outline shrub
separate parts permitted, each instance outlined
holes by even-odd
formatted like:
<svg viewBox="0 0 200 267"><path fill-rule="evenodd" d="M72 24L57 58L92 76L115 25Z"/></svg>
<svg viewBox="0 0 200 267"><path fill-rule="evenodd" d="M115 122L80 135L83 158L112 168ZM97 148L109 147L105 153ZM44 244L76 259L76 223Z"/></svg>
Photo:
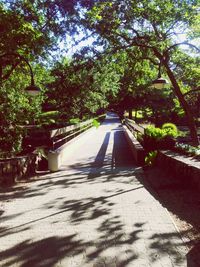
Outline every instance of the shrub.
<svg viewBox="0 0 200 267"><path fill-rule="evenodd" d="M93 120L93 126L97 128L100 126L100 122L98 120L94 119Z"/></svg>
<svg viewBox="0 0 200 267"><path fill-rule="evenodd" d="M145 158L145 163L147 166L151 166L154 165L157 155L158 151L153 151L149 152L147 156Z"/></svg>
<svg viewBox="0 0 200 267"><path fill-rule="evenodd" d="M166 132L163 130L157 127L151 126L152 125L148 126L145 130L145 135L147 135L147 136L152 138L156 140L162 139L165 135L166 137Z"/></svg>
<svg viewBox="0 0 200 267"><path fill-rule="evenodd" d="M56 122L58 119L59 115L59 111L49 111L47 112L41 113L38 119L40 124L44 125L48 125L56 123Z"/></svg>
<svg viewBox="0 0 200 267"><path fill-rule="evenodd" d="M179 133L177 128L175 124L171 123L165 123L162 125L162 129L165 130L166 134L166 135L171 136L176 138L177 136L178 138Z"/></svg>
<svg viewBox="0 0 200 267"><path fill-rule="evenodd" d="M178 143L177 143L175 147L175 151L176 151L182 154L195 157L198 158L200 158L200 147L195 147L188 144Z"/></svg>
<svg viewBox="0 0 200 267"><path fill-rule="evenodd" d="M14 126L10 127L6 127L8 128L0 127L0 153L6 154L6 152L9 156L9 153L17 153L21 152L22 148L22 140L25 133L24 129L22 127Z"/></svg>
<svg viewBox="0 0 200 267"><path fill-rule="evenodd" d="M142 144L147 151L153 151L159 149L171 149L174 147L175 143L175 138L179 136L179 133L177 129L176 125L175 125L171 123L165 123L162 127L162 128L155 127L151 125L152 126L149 126L145 129L145 133L143 137L143 141Z"/></svg>
<svg viewBox="0 0 200 267"><path fill-rule="evenodd" d="M76 124L80 123L80 119L78 118L73 118L69 120L69 123L73 125Z"/></svg>

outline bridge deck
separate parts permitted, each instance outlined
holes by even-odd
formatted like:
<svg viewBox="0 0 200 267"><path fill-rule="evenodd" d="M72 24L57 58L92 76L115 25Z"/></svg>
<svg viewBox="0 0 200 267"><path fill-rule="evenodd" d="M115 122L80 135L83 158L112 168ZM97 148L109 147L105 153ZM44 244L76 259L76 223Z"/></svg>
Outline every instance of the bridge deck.
<svg viewBox="0 0 200 267"><path fill-rule="evenodd" d="M75 267L126 267L142 267L159 266L163 267L182 266L194 266L188 264L186 257L187 251L168 213L154 197L145 181L142 169L135 166L134 162L118 118L113 114L109 114L105 122L98 128L87 133L69 148L69 154L60 172L43 175L40 179L28 184L23 184L5 193L1 193L2 205L1 209L0 234L1 241L0 248L0 266L41 266L49 267L54 266Z"/></svg>

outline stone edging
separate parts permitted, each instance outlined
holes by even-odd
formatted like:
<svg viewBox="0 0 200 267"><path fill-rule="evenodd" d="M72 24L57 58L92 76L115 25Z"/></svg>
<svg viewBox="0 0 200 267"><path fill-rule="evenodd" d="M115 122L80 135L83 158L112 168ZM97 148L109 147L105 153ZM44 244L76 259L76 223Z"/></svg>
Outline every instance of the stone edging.
<svg viewBox="0 0 200 267"><path fill-rule="evenodd" d="M158 151L158 154L156 160L156 164L158 167L170 172L171 173L178 179L181 179L184 184L196 188L200 189L200 162L191 157L185 156L175 152L167 150L168 151Z"/></svg>
<svg viewBox="0 0 200 267"><path fill-rule="evenodd" d="M35 172L37 155L35 154L27 154L29 155L15 157L11 158L5 159L0 160L0 184L5 183L13 183L17 180L19 180L25 178L34 174Z"/></svg>
<svg viewBox="0 0 200 267"><path fill-rule="evenodd" d="M133 135L129 129L128 130L127 126L123 125L123 130L124 128L125 135L129 144L135 160L136 162L139 166L143 166L145 163L145 159L146 153L143 147L142 146Z"/></svg>

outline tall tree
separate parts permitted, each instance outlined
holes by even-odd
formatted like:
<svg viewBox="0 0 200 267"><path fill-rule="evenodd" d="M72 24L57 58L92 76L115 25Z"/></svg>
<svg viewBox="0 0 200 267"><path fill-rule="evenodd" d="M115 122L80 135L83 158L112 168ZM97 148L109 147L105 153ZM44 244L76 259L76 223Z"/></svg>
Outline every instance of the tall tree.
<svg viewBox="0 0 200 267"><path fill-rule="evenodd" d="M161 64L163 70L169 78L173 87L173 89L183 108L187 117L188 124L193 142L196 146L199 144L195 122L189 106L183 96L178 78L173 71L172 55L177 50L180 45L186 45L199 51L198 48L188 42L188 38L185 42L177 42L177 33L179 32L189 34L191 29L195 27L200 18L199 9L199 1L193 0L194 1L181 0L177 1L167 0L162 1L158 0L151 1L145 0L140 1L132 0L117 1L97 2L95 6L87 12L84 22L85 27L87 27L92 31L96 32L99 36L99 40L103 43L105 48L109 48L111 53L123 49L128 49L131 47L138 47L142 54L140 60L145 58L150 60L156 64ZM200 35L196 26L195 31L195 37ZM190 34L190 40L192 37Z"/></svg>
<svg viewBox="0 0 200 267"><path fill-rule="evenodd" d="M28 1L24 0L14 1L6 1L2 0L0 4L0 95L0 108L1 112L0 119L0 139L1 149L6 151L13 150L20 150L20 145L17 136L21 139L21 133L20 128L16 125L23 124L27 121L32 122L35 120L32 118L37 116L41 109L42 96L36 98L29 101L23 90L26 86L30 84L31 66L35 73L35 79L40 87L44 88L44 83L39 72L45 73L46 83L48 79L48 70L45 72L37 63L46 58L50 50L52 51L57 43L56 39L63 34L63 25L59 20L58 7L56 11L56 5L51 5L51 1ZM15 147L15 140L17 143Z"/></svg>
<svg viewBox="0 0 200 267"><path fill-rule="evenodd" d="M47 102L52 102L52 108L62 110L62 112L66 114L66 120L73 116L83 118L81 117L91 114L95 114L100 109L104 109L108 107L109 103L118 93L120 86L120 78L123 72L123 67L116 63L115 59L108 56L100 60L88 61L80 60L79 62L75 61L64 61L56 64L54 69L52 72L56 79L53 83L49 84L48 97Z"/></svg>

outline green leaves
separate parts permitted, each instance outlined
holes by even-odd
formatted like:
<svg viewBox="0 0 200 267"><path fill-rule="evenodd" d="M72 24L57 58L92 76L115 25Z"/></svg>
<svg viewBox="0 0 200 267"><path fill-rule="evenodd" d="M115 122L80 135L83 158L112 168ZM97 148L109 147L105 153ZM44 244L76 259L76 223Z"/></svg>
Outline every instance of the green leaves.
<svg viewBox="0 0 200 267"><path fill-rule="evenodd" d="M200 147L195 147L187 144L181 143L177 143L175 147L175 151L176 151L182 154L195 157L195 158L200 159Z"/></svg>
<svg viewBox="0 0 200 267"><path fill-rule="evenodd" d="M153 166L155 162L158 152L159 151L152 151L150 152L149 152L145 158L145 164L148 166Z"/></svg>
<svg viewBox="0 0 200 267"><path fill-rule="evenodd" d="M95 119L93 119L93 126L97 128L100 126L100 122Z"/></svg>
<svg viewBox="0 0 200 267"><path fill-rule="evenodd" d="M164 130L167 134L169 136L175 137L179 136L179 132L175 124L171 123L164 123L162 126L162 130Z"/></svg>

